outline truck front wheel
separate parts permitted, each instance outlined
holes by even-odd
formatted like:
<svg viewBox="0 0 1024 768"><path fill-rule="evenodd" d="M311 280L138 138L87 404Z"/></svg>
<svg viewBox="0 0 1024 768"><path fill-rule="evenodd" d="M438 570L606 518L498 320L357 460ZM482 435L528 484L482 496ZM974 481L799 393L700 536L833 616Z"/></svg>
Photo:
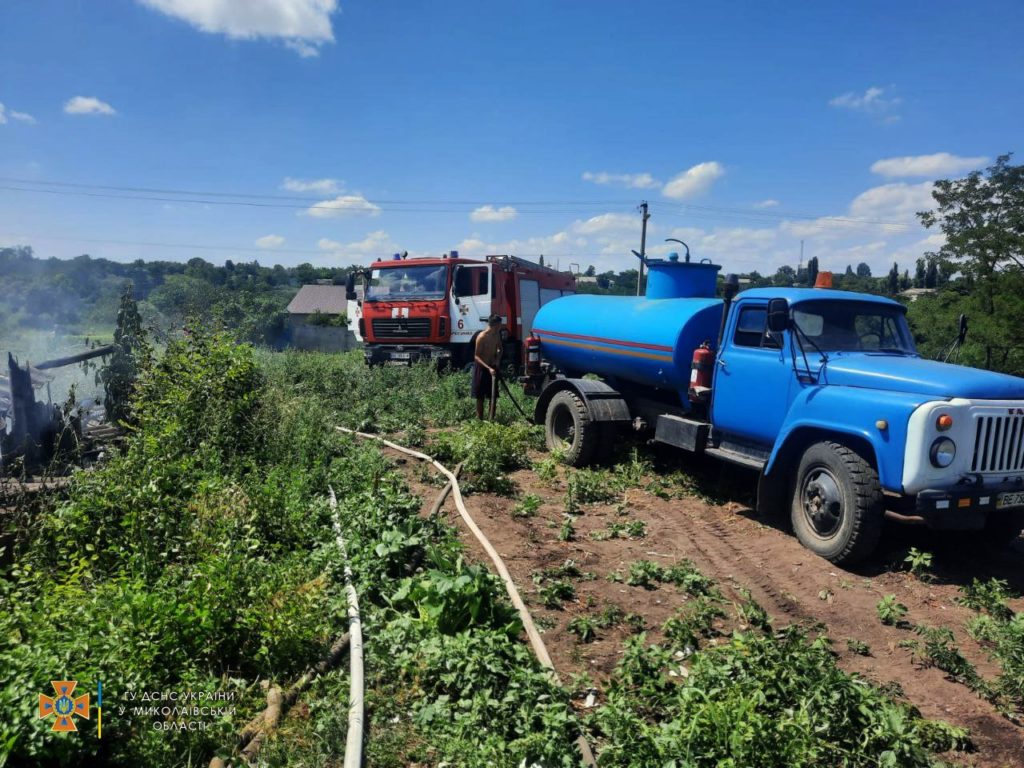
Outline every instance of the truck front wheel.
<svg viewBox="0 0 1024 768"><path fill-rule="evenodd" d="M856 451L839 443L829 441L810 445L801 458L794 487L791 515L793 527L799 541L808 549L836 564L850 564L862 559L875 549L881 534L884 514L883 497L877 473L870 463Z"/></svg>
<svg viewBox="0 0 1024 768"><path fill-rule="evenodd" d="M547 449L562 452L566 463L575 467L585 466L591 462L599 443L601 435L600 425L593 422L586 404L575 392L564 390L553 396L547 408L545 420L545 434Z"/></svg>

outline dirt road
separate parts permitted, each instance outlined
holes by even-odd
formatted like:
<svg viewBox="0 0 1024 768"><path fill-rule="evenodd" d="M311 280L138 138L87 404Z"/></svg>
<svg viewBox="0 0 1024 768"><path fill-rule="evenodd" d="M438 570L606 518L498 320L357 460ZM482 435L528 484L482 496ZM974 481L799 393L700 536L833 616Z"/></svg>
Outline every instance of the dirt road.
<svg viewBox="0 0 1024 768"><path fill-rule="evenodd" d="M567 681L573 673L587 671L599 685L613 671L630 628L624 625L598 631L597 641L581 645L567 627L574 615L595 614L610 604L644 617L650 641L659 640L659 628L687 598L668 584L653 590L608 581L608 574L642 558L668 566L687 557L705 574L715 579L727 598L738 599L745 588L770 613L774 624L822 625L832 641L842 667L901 693L926 716L969 728L978 752L966 756L967 764L991 768L1024 765L1024 730L1003 717L992 705L936 668L924 668L900 642L917 638L912 630L883 625L876 614L877 601L890 593L909 608L906 618L912 625L945 626L955 633L958 647L984 677L992 679L999 671L964 628L973 613L956 602L960 586L975 577L1006 579L1017 592L1024 591L1024 539L1007 552L981 557L924 530L893 526L886 530L881 550L871 561L855 569L841 569L803 549L781 521L765 519L738 501L707 502L693 496L667 500L635 488L610 504L586 504L575 522L575 540L558 540L564 507L565 482L542 484L531 470L513 475L522 492L536 494L544 501L534 517L514 518L515 500L489 495L473 495L467 502L477 521L504 559L537 618L546 626L545 639L557 669ZM577 597L558 610L544 608L531 579L538 570L562 565L568 558L597 578L575 581ZM717 483L721 498L749 499L755 479L743 472L730 470ZM596 540L591 535L621 520L643 520L647 533L644 538ZM909 545L935 554L928 580L909 575L901 563ZM428 507L437 491L406 473ZM847 639L867 644L871 652L867 656L848 650ZM469 551L484 559L472 536L464 536ZM445 507L455 527L461 529L450 503ZM1013 610L1024 610L1024 600L1014 600Z"/></svg>

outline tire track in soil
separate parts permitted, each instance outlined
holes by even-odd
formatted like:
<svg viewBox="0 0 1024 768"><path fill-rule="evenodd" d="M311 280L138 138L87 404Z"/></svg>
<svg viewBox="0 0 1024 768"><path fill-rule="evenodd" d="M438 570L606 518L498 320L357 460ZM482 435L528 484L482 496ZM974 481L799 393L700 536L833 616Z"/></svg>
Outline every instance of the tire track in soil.
<svg viewBox="0 0 1024 768"><path fill-rule="evenodd" d="M695 550L701 553L714 573L727 576L747 588L775 619L784 617L801 622L821 622L832 639L842 667L877 683L888 682L879 679L871 659L846 652L840 645L845 638L870 639L874 654L887 649L893 662L898 660L895 638L907 631L883 626L872 609L865 622L862 611L843 610L844 606L821 599L817 581L797 578L784 562L778 561L766 567L763 559L756 565L750 552L766 552L777 547L758 547L756 540L762 537L776 538L786 535L778 531L759 529L753 521L737 519L733 513L731 525L724 522L730 509L705 507L683 518L693 523L686 532ZM901 663L886 664L886 677L900 685L906 697L925 717L944 720L969 728L979 750L996 759L979 764L1006 766L1024 765L1024 732L1001 716L993 707L963 685L947 679L940 669L915 667L908 651ZM797 568L827 579L841 570L799 548ZM744 540L742 547L736 544L737 537ZM801 547L793 537L792 544Z"/></svg>

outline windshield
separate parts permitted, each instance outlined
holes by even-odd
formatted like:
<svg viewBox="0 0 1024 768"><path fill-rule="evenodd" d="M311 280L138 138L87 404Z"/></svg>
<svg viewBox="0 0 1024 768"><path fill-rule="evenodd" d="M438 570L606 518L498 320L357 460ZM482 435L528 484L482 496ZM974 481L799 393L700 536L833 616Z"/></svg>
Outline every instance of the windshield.
<svg viewBox="0 0 1024 768"><path fill-rule="evenodd" d="M871 303L851 301L815 301L800 304L794 309L793 318L802 333L798 337L805 336L822 351L853 351L916 354L912 338L901 308Z"/></svg>
<svg viewBox="0 0 1024 768"><path fill-rule="evenodd" d="M367 291L367 300L401 300L413 298L441 298L446 294L448 265L426 265L418 266L402 264L393 267L373 269Z"/></svg>

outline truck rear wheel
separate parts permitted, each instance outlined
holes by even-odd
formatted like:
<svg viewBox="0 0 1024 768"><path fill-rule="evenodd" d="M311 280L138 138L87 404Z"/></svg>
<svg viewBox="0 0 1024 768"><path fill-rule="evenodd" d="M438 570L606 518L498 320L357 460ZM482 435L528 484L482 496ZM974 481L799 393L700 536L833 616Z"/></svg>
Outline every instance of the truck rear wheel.
<svg viewBox="0 0 1024 768"><path fill-rule="evenodd" d="M850 564L862 559L875 549L881 534L884 514L883 497L877 473L870 463L856 451L839 443L829 441L810 445L801 458L794 487L791 512L792 525L798 539L807 549L836 564Z"/></svg>
<svg viewBox="0 0 1024 768"><path fill-rule="evenodd" d="M552 451L561 451L567 464L576 467L582 467L590 463L598 447L602 431L599 424L592 421L587 405L575 392L563 390L552 397L547 409L545 419L545 435L547 448Z"/></svg>

